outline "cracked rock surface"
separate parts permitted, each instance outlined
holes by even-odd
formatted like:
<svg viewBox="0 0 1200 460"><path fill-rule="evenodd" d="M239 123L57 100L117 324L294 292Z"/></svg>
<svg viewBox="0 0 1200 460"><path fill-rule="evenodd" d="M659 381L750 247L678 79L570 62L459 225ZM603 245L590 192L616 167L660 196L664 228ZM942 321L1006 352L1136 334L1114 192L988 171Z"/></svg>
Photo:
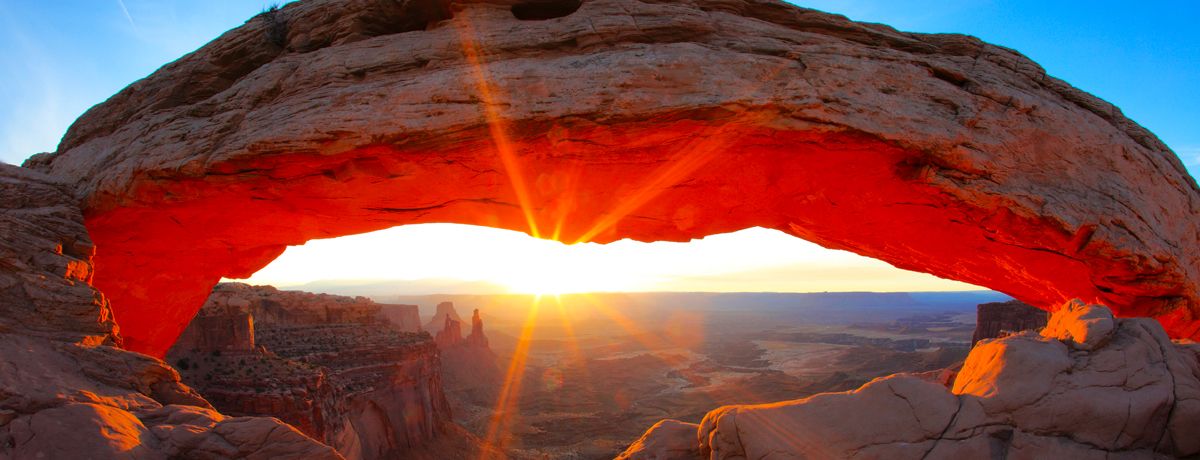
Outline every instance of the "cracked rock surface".
<svg viewBox="0 0 1200 460"><path fill-rule="evenodd" d="M1118 109L1051 76L1020 53L961 35L907 33L769 0L464 0L305 0L259 15L90 109L71 127L56 152L35 156L26 164L78 185L88 228L97 244L95 284L109 296L127 348L161 357L221 277L245 277L275 258L287 245L413 223L451 222L507 228L567 241L686 240L760 225L895 265L992 288L1045 310L1075 297L1106 305L1119 317L1154 316L1172 337L1200 337L1200 191L1172 151Z"/></svg>
<svg viewBox="0 0 1200 460"><path fill-rule="evenodd" d="M1070 301L1052 315L1049 326L1040 334L1030 332L980 342L971 352L951 388L911 375L900 374L877 379L854 391L816 395L809 398L764 405L726 406L708 413L696 430L652 430L624 454L627 459L937 458L1156 458L1185 457L1200 454L1200 366L1195 343L1173 343L1155 321L1142 318L1112 320L1107 307ZM689 442L698 452L651 456L638 445L685 445ZM1069 329L1070 336L1057 333Z"/></svg>
<svg viewBox="0 0 1200 460"><path fill-rule="evenodd" d="M328 459L339 458L334 451L271 417L226 417L212 410L207 401L181 382L177 372L158 359L117 348L122 339L113 322L107 299L91 285L94 247L84 227L82 216L66 186L38 173L0 163L0 299L0 459L150 459L187 458Z"/></svg>

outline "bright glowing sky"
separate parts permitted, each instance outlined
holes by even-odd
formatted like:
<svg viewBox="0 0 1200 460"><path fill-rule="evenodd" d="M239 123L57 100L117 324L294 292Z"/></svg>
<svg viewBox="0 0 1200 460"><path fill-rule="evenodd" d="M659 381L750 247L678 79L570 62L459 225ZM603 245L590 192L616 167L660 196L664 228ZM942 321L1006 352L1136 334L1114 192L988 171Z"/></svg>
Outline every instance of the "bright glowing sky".
<svg viewBox="0 0 1200 460"><path fill-rule="evenodd" d="M842 251L832 251L777 231L755 228L729 234L715 235L688 243L644 243L625 240L605 245L591 243L572 245L532 238L520 232L452 224L428 224L404 226L351 237L311 241L303 246L290 248L278 259L252 277L249 282L287 286L331 278L365 280L412 280L449 278L486 281L508 287L512 292L543 293L604 291L910 291L979 289L970 285L894 268L885 263Z"/></svg>
<svg viewBox="0 0 1200 460"><path fill-rule="evenodd" d="M892 269L884 263L826 250L776 232L754 229L686 244L619 242L604 248L593 245L567 246L498 230L442 225L402 227L362 236L312 242L290 250L252 280L283 285L297 284L321 278L360 279L457 278L487 280L522 290L545 290L550 283L558 290L638 290L791 291L964 289L970 286ZM1030 0L891 1L885 0L816 0L795 3L911 31L967 33L1021 51L1045 67L1048 72L1120 106L1128 116L1156 133L1179 154L1193 174L1200 171L1200 90L1200 35L1194 32L1200 20L1200 3L1193 0L1141 2L1135 7L1121 1L1049 2ZM35 152L52 151L69 124L84 111L139 78L245 21L272 2L239 0L84 0L44 1L0 0L0 162L19 163Z"/></svg>

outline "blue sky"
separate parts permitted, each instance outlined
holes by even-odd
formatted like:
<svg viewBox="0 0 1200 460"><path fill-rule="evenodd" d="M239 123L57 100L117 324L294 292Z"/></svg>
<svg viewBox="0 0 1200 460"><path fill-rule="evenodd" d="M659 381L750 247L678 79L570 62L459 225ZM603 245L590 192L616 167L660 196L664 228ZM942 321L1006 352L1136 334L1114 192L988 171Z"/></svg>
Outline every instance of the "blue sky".
<svg viewBox="0 0 1200 460"><path fill-rule="evenodd" d="M885 23L907 31L967 33L1024 52L1054 75L1120 106L1128 116L1156 133L1179 154L1194 174L1200 171L1200 35L1194 31L1200 20L1200 2L1190 0L1129 3L1114 1L959 0L955 1L819 0L795 3L849 16L853 19ZM51 1L0 0L0 160L15 164L34 153L53 150L70 122L90 108L130 83L238 25L273 2L250 0L73 0Z"/></svg>

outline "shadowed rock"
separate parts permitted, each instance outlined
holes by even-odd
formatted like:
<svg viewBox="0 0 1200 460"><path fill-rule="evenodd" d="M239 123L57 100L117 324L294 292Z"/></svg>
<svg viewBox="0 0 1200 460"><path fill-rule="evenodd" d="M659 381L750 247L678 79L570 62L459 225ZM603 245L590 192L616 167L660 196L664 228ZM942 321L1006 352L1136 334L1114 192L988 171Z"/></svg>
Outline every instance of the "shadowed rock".
<svg viewBox="0 0 1200 460"><path fill-rule="evenodd" d="M1050 313L1016 300L1011 301L986 303L978 305L977 310L976 328L972 337L972 345L983 339L998 338L1003 334L1028 330L1040 330L1046 326Z"/></svg>

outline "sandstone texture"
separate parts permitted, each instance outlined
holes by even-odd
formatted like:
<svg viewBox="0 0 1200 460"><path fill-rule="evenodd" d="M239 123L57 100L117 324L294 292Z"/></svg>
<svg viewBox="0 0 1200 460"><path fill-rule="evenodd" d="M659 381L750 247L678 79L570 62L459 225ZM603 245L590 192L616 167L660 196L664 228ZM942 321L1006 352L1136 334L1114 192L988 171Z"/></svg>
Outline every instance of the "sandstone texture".
<svg viewBox="0 0 1200 460"><path fill-rule="evenodd" d="M180 381L179 373L158 359L116 348L122 341L113 322L107 299L91 285L94 247L84 227L83 218L68 188L38 173L0 164L0 397L0 460L29 458L156 459L176 458L335 459L338 453L274 418L224 416L214 411L206 400Z"/></svg>
<svg viewBox="0 0 1200 460"><path fill-rule="evenodd" d="M1048 312L1016 300L1011 301L986 303L978 305L977 310L976 328L972 338L972 345L984 339L998 338L1006 334L1028 330L1040 330L1046 326L1049 316Z"/></svg>
<svg viewBox="0 0 1200 460"><path fill-rule="evenodd" d="M381 314L383 306L368 299L280 290L272 287L227 283L218 285L183 337L206 336L225 330L229 341L240 342L240 335L227 332L234 328L217 326L214 331L203 331L214 324L211 318L226 318L241 326L246 316L252 318L254 342L249 347L219 346L180 340L169 354L169 360L177 365L185 379L224 414L275 416L331 446L348 459L414 458L428 452L427 448L443 435L459 433L450 424L451 413L442 388L442 370L437 347L428 334L403 332ZM478 440L461 439L457 450L478 449Z"/></svg>
<svg viewBox="0 0 1200 460"><path fill-rule="evenodd" d="M1073 302L1060 307L1041 334L1026 332L1001 338L982 340L972 351L950 387L924 377L899 374L875 380L852 392L822 394L799 400L762 405L722 407L707 414L696 431L677 425L670 429L651 430L622 456L629 459L696 458L724 459L747 458L1153 458L1194 456L1200 454L1200 365L1194 343L1172 343L1158 323L1148 319L1113 319L1107 307ZM686 437L698 448L694 453L668 449L663 446L684 446Z"/></svg>
<svg viewBox="0 0 1200 460"><path fill-rule="evenodd" d="M246 277L292 244L412 223L452 222L508 228L562 241L683 240L755 226L778 229L831 248L846 249L906 268L986 286L1046 310L1074 297L1108 305L1118 317L1156 317L1173 337L1200 337L1200 190L1171 150L1115 107L1051 76L1020 53L965 36L911 34L769 0L450 0L307 0L265 12L93 107L71 127L56 152L35 156L26 165L74 183L97 249L96 285L109 296L127 348L162 356L222 277Z"/></svg>

